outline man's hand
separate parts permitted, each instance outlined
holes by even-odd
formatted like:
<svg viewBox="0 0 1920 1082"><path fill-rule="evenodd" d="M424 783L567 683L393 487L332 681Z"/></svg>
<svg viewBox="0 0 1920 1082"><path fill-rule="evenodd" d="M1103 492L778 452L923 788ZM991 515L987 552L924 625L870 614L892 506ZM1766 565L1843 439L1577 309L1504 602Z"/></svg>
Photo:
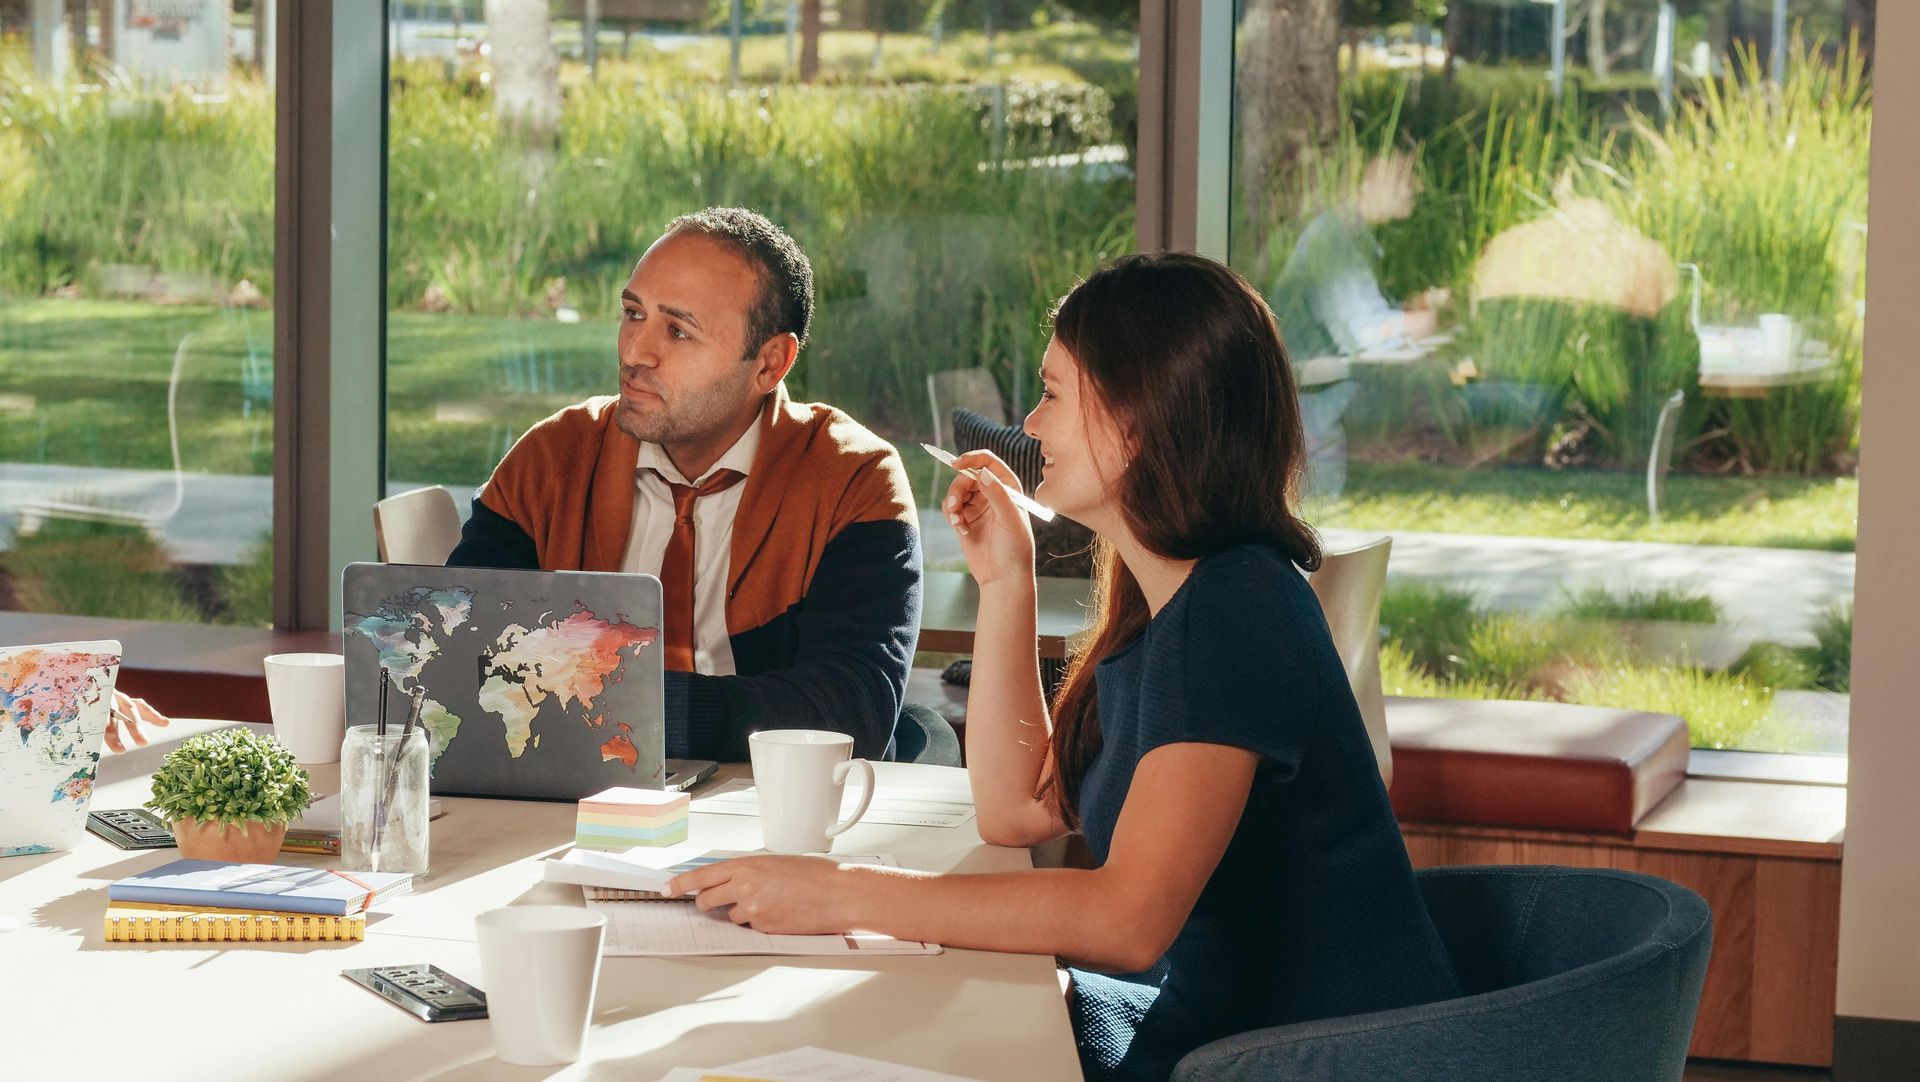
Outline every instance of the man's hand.
<svg viewBox="0 0 1920 1082"><path fill-rule="evenodd" d="M125 739L130 740L134 746L146 746L149 740L139 727L144 724L159 727L169 726L171 720L144 700L128 696L122 692L114 692L109 721L105 731L105 743L112 753L123 753L128 749L123 739L122 725Z"/></svg>
<svg viewBox="0 0 1920 1082"><path fill-rule="evenodd" d="M671 896L697 892L695 902L703 912L731 906L726 915L734 922L770 934L834 934L850 930L843 915L848 892L857 888L856 880L845 867L825 858L769 855L739 858L706 865L675 877L667 886Z"/></svg>

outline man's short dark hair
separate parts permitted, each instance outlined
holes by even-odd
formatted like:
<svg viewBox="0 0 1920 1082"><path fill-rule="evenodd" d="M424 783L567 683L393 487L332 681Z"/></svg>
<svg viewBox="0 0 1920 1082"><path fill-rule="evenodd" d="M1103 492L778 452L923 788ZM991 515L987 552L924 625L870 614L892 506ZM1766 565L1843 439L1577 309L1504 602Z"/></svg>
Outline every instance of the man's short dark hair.
<svg viewBox="0 0 1920 1082"><path fill-rule="evenodd" d="M679 216L669 223L667 233L692 232L727 244L752 265L760 281L760 294L748 311L746 356L750 358L773 336L792 332L803 347L807 341L813 306L813 273L809 260L793 238L761 214L739 207L715 207Z"/></svg>

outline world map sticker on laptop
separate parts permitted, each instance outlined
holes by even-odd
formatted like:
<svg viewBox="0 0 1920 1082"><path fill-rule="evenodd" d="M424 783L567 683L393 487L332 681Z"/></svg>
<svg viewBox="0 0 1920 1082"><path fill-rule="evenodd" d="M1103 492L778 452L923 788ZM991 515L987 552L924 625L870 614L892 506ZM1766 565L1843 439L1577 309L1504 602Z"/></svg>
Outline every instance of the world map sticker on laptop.
<svg viewBox="0 0 1920 1082"><path fill-rule="evenodd" d="M121 645L114 640L0 648L0 857L68 850L81 837L110 713L113 688L121 658Z"/></svg>
<svg viewBox="0 0 1920 1082"><path fill-rule="evenodd" d="M372 724L377 718L379 672L391 674L389 727L401 724L408 693L416 686L426 690L420 719L430 734L434 792L572 800L616 784L661 786L664 739L659 582L651 576L350 564L344 581L349 723Z"/></svg>

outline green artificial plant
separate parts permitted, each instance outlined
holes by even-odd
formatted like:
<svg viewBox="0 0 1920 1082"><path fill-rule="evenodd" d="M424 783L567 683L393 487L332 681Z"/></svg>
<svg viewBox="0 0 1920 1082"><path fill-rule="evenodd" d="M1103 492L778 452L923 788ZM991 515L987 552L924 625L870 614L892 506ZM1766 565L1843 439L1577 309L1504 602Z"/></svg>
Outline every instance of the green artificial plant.
<svg viewBox="0 0 1920 1082"><path fill-rule="evenodd" d="M257 821L271 826L295 821L313 801L307 772L295 762L292 753L275 740L244 728L231 728L191 737L170 753L152 779L152 797L146 804L170 824L185 819L234 825Z"/></svg>

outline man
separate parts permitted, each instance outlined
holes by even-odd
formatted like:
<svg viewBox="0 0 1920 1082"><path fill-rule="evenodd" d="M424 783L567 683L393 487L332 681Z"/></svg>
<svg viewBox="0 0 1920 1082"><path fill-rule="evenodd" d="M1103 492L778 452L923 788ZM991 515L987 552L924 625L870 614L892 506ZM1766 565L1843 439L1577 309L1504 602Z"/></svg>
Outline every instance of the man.
<svg viewBox="0 0 1920 1082"><path fill-rule="evenodd" d="M901 459L892 447L831 406L790 402L782 382L806 341L812 310L812 271L793 239L751 210L714 208L677 218L639 261L625 289L618 341L620 393L565 408L530 430L516 443L478 495L449 565L652 572L663 580L668 755L745 760L747 733L759 728L830 728L854 736L854 755L878 759L888 750L917 636L921 591L921 556L913 503Z"/></svg>

